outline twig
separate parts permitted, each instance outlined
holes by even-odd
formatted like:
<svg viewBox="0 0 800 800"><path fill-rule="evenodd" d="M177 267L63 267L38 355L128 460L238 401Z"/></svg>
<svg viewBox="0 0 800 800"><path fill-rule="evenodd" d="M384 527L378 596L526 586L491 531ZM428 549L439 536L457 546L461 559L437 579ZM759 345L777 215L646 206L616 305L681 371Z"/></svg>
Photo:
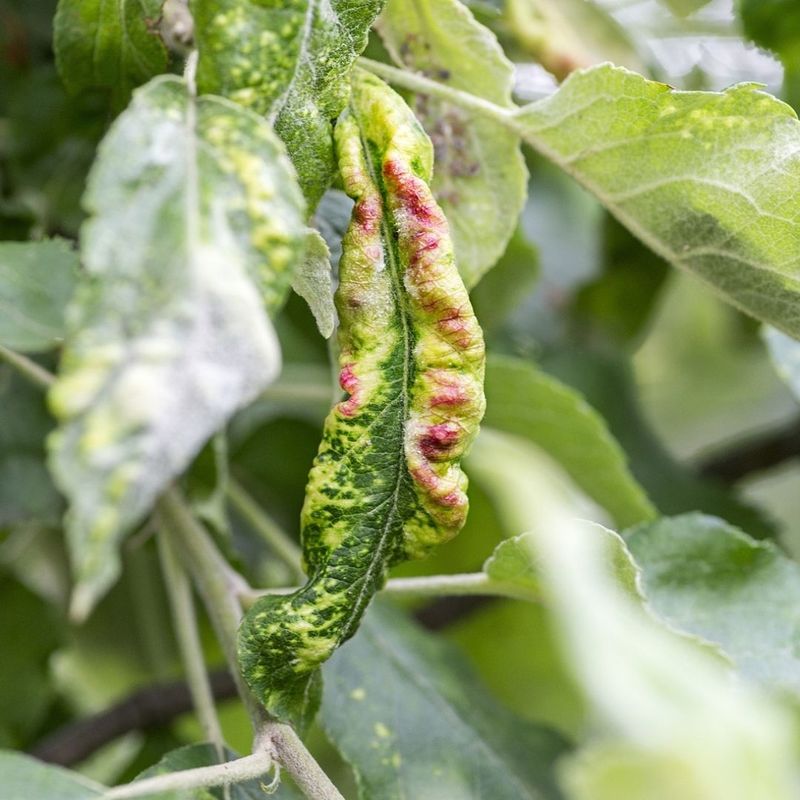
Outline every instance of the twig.
<svg viewBox="0 0 800 800"><path fill-rule="evenodd" d="M31 748L30 753L41 760L64 766L72 766L81 762L106 744L132 731L157 729L167 726L177 717L192 710L192 699L186 682L182 680L165 683L160 683L137 690L116 704L98 713L60 727ZM218 702L237 696L236 686L231 674L227 669L212 671L209 676L211 692Z"/></svg>
<svg viewBox="0 0 800 800"><path fill-rule="evenodd" d="M244 489L238 482L231 478L227 485L227 495L234 509L241 515L275 552L292 570L296 578L301 579L305 577L301 564L301 550L297 545L281 528L272 518Z"/></svg>
<svg viewBox="0 0 800 800"><path fill-rule="evenodd" d="M706 456L699 461L697 468L701 475L713 478L727 484L733 484L753 473L764 471L795 457L800 456L800 419L796 419L785 426L738 441L726 448L718 450Z"/></svg>
<svg viewBox="0 0 800 800"><path fill-rule="evenodd" d="M167 792L219 786L227 786L260 777L270 771L274 765L268 752L262 751L245 757L221 764L185 770L144 779L110 789L101 796L106 800L125 800Z"/></svg>
<svg viewBox="0 0 800 800"><path fill-rule="evenodd" d="M55 380L55 376L28 357L4 346L0 344L0 360L4 361L14 368L36 385L46 390L49 389Z"/></svg>
<svg viewBox="0 0 800 800"><path fill-rule="evenodd" d="M201 595L226 659L234 675L240 695L249 713L255 730L264 722L263 712L239 673L237 655L236 634L242 612L238 597L245 589L234 583L235 578L228 564L220 554L203 527L194 517L177 490L173 488L164 493L158 503L157 509L165 528L176 543Z"/></svg>
<svg viewBox="0 0 800 800"><path fill-rule="evenodd" d="M206 740L214 745L219 761L225 761L224 741L206 668L197 626L196 613L189 580L176 555L173 545L167 535L158 535L157 540L164 581L171 607L175 632L195 710Z"/></svg>

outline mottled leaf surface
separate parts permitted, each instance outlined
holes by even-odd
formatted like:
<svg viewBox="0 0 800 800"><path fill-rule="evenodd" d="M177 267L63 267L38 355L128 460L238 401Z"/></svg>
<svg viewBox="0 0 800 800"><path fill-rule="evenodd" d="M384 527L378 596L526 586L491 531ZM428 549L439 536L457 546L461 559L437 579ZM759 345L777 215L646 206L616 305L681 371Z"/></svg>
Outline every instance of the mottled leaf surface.
<svg viewBox="0 0 800 800"><path fill-rule="evenodd" d="M497 429L525 437L544 450L563 466L577 484L594 500L609 511L618 525L627 526L652 518L656 512L643 490L628 469L625 454L611 434L602 418L579 393L537 369L534 365L510 357L494 356L487 362L486 385L487 406L486 423Z"/></svg>
<svg viewBox="0 0 800 800"><path fill-rule="evenodd" d="M514 230L526 196L527 173L516 136L492 120L469 113L453 105L425 95L417 95L413 108L434 143L435 166L432 188L450 224L459 270L468 288L474 286L502 255ZM464 90L504 107L510 106L513 83L513 67L503 53L493 33L476 21L469 9L457 0L389 0L379 20L378 30L393 58L397 63L453 88Z"/></svg>
<svg viewBox="0 0 800 800"><path fill-rule="evenodd" d="M360 800L400 800L404 798L476 800L490 797L494 800L551 800L562 797L554 782L554 762L567 751L567 742L544 727L522 720L495 702L454 648L422 631L389 606L377 602L368 614L357 636L337 653L324 668L325 692L320 719L325 731L358 775Z"/></svg>
<svg viewBox="0 0 800 800"><path fill-rule="evenodd" d="M307 232L305 252L299 264L293 280L293 288L308 304L322 336L327 339L333 334L336 320L336 313L333 298L333 282L329 248L325 240L318 231L311 229Z"/></svg>
<svg viewBox="0 0 800 800"><path fill-rule="evenodd" d="M786 556L771 542L753 540L738 529L717 518L696 514L686 514L637 526L625 534L626 543L641 569L644 590L653 610L674 627L719 645L743 674L767 686L800 691L800 657L795 644L800 638L800 565Z"/></svg>
<svg viewBox="0 0 800 800"><path fill-rule="evenodd" d="M67 242L59 239L39 242L0 242L0 344L22 352L35 352L51 349L63 340L65 326L65 309L74 289L77 278L78 258Z"/></svg>
<svg viewBox="0 0 800 800"><path fill-rule="evenodd" d="M458 463L474 437L483 411L484 341L455 265L445 218L429 189L433 153L430 142L404 101L379 79L360 71L354 81L350 106L336 127L337 152L345 190L355 201L351 224L344 238L337 295L339 317L340 383L349 398L337 404L326 420L323 439L309 478L301 521L305 565L310 576L307 585L291 596L262 598L249 612L240 631L240 657L245 677L267 708L284 717L305 706L308 676L354 633L370 599L383 582L389 564L425 555L432 547L457 535L467 514L466 479Z"/></svg>
<svg viewBox="0 0 800 800"><path fill-rule="evenodd" d="M194 0L195 38L199 51L197 80L201 91L221 94L268 117L285 143L297 171L310 208L314 207L328 186L334 171L332 124L346 105L348 93L347 78L354 61L366 46L369 29L380 9L383 0L280 0L268 3L251 0Z"/></svg>
<svg viewBox="0 0 800 800"><path fill-rule="evenodd" d="M237 409L253 399L276 375L279 365L279 347L264 308L276 309L286 293L304 232L302 199L282 147L265 121L225 100L207 97L195 101L181 79L163 76L137 92L130 108L119 118L104 141L84 199L91 216L82 231L82 254L89 276L72 308L71 333L50 401L61 426L51 440L51 467L69 501L68 536L77 586L72 610L83 616L118 573L117 543L145 514L167 482L181 472L206 441Z"/></svg>
<svg viewBox="0 0 800 800"><path fill-rule="evenodd" d="M800 123L792 109L751 84L741 84L721 93L677 91L620 68L605 65L572 75L553 96L523 108L516 119L523 137L537 150L570 173L655 252L674 265L697 275L738 308L793 335L800 334L800 205L796 189L800 175Z"/></svg>
<svg viewBox="0 0 800 800"><path fill-rule="evenodd" d="M167 69L167 51L157 32L157 24L164 0L60 0L54 22L54 47L58 69L64 83L72 91L93 87L111 88L119 101L124 101L132 89Z"/></svg>

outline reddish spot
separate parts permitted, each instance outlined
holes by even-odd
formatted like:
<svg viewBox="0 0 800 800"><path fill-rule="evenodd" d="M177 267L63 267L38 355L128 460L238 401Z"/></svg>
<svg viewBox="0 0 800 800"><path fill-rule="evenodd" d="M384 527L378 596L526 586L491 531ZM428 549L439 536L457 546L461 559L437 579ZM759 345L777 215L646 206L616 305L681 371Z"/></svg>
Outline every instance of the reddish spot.
<svg viewBox="0 0 800 800"><path fill-rule="evenodd" d="M374 197L368 197L360 199L355 205L353 212L356 221L366 234L373 233L376 227L374 223L380 218L381 210L379 198Z"/></svg>
<svg viewBox="0 0 800 800"><path fill-rule="evenodd" d="M358 379L354 372L351 364L346 364L341 370L339 376L339 384L343 391L347 392L351 395L355 393L358 387L359 383Z"/></svg>
<svg viewBox="0 0 800 800"><path fill-rule="evenodd" d="M419 441L420 450L426 458L433 460L437 459L448 452L459 440L460 430L458 426L451 423L443 423L430 426L426 429L425 433L420 436Z"/></svg>
<svg viewBox="0 0 800 800"><path fill-rule="evenodd" d="M358 409L359 405L358 401L356 397L352 397L347 400L339 403L338 409L340 414L346 417L351 417L355 415Z"/></svg>
<svg viewBox="0 0 800 800"><path fill-rule="evenodd" d="M429 403L431 407L442 406L452 406L467 402L469 398L460 385L451 385L445 387L438 393L433 395L430 399Z"/></svg>
<svg viewBox="0 0 800 800"><path fill-rule="evenodd" d="M440 480L438 476L428 467L420 467L409 471L415 482L430 492L439 484Z"/></svg>
<svg viewBox="0 0 800 800"><path fill-rule="evenodd" d="M427 223L440 220L434 205L430 201L430 195L426 185L418 178L409 172L401 162L393 160L387 160L382 168L385 177L392 180L397 195L403 207L420 222Z"/></svg>
<svg viewBox="0 0 800 800"><path fill-rule="evenodd" d="M442 505L453 507L458 506L463 504L463 497L461 491L455 490L437 500Z"/></svg>

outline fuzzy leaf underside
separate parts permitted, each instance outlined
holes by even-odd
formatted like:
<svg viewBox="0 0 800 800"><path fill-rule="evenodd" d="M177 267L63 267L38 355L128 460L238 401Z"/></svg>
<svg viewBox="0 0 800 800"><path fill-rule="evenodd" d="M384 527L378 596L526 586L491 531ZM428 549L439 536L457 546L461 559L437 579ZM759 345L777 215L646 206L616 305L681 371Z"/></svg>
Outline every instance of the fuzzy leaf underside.
<svg viewBox="0 0 800 800"><path fill-rule="evenodd" d="M219 97L192 98L182 79L160 76L135 93L132 104L109 131L90 176L85 202L90 218L82 230L82 254L88 275L71 308L67 346L49 402L61 425L50 441L51 468L70 505L67 528L76 586L72 613L84 616L118 573L117 542L142 518L166 483L185 468L207 439L239 408L255 397L276 375L281 354L265 309L276 310L286 293L304 236L303 201L280 142L263 119Z"/></svg>
<svg viewBox="0 0 800 800"><path fill-rule="evenodd" d="M472 288L502 255L513 233L526 196L527 173L517 136L491 119L471 114L455 106L426 95L416 95L413 107L434 145L436 167L431 187L449 222L459 270L468 288ZM503 53L493 33L475 20L469 8L457 0L389 0L378 22L378 30L395 62L447 86L472 93L501 106L510 107L514 76L513 66Z"/></svg>
<svg viewBox="0 0 800 800"><path fill-rule="evenodd" d="M167 50L154 29L161 12L162 0L118 0L114 2L99 0L60 0L54 22L54 47L58 69L64 83L72 91L96 87L111 88L120 101L124 101L133 88L165 70L167 66Z"/></svg>
<svg viewBox="0 0 800 800"><path fill-rule="evenodd" d="M355 201L352 220L343 242L337 303L340 319L340 384L349 397L336 405L326 421L323 439L309 479L302 517L303 549L310 581L292 596L262 598L250 611L240 631L240 657L245 677L269 710L285 714L286 698L301 698L309 675L353 634L372 595L381 587L389 564L421 556L459 532L467 513L466 480L458 462L475 436L483 410L484 345L481 333L455 265L446 222L429 189L432 161L431 143L402 99L375 77L359 72L354 79L351 103L336 128L337 153L345 190Z"/></svg>
<svg viewBox="0 0 800 800"><path fill-rule="evenodd" d="M366 46L369 29L381 8L382 0L280 0L268 3L250 0L194 0L195 38L199 53L197 79L200 90L223 95L261 114L267 115L286 144L310 207L314 208L330 182L335 165L331 125L346 105L348 91L347 76L354 62Z"/></svg>
<svg viewBox="0 0 800 800"><path fill-rule="evenodd" d="M740 84L722 92L680 92L621 68L606 65L573 74L553 96L523 108L516 117L520 133L531 145L578 180L635 235L671 264L693 273L742 310L795 336L800 335L800 206L797 191L800 174L800 123L792 109L752 84Z"/></svg>

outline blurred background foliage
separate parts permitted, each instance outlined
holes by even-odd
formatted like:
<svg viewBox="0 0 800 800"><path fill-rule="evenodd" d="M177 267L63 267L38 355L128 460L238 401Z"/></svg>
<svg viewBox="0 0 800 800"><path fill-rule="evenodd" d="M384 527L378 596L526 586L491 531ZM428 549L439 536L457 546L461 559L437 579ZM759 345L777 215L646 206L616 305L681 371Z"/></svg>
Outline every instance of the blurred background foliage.
<svg viewBox="0 0 800 800"><path fill-rule="evenodd" d="M531 189L518 229L501 261L472 294L491 350L527 360L577 390L603 418L627 455L631 470L662 514L698 511L719 515L757 537L773 537L793 554L800 554L800 411L796 400L772 367L757 325L723 303L695 279L674 273L616 223L598 204L554 168L527 152ZM179 679L180 669L150 530L142 529L124 545L125 575L85 625L77 629L65 621L69 571L58 527L63 504L46 474L43 440L51 424L40 393L0 366L0 745L60 758L103 783L128 780L175 747L200 738L191 712L158 715L140 692ZM612 59L681 88L719 89L743 79L762 82L789 102L800 103L800 5L794 0L571 0L474 0L469 4L478 18L494 30L517 65L517 97L528 100L546 93L573 68ZM51 46L54 0L0 0L0 240L76 236L82 217L79 201L98 141L115 114L113 98L102 89L69 95L57 76ZM227 444L231 476L296 539L305 479L318 444L323 418L333 396L328 350L303 302L293 296L277 323L287 367L279 382L231 424ZM544 608L512 600L485 600L464 604L441 602L414 608L422 626L438 631L464 655L496 702L529 720L547 723L566 736L576 736L587 722L584 703L554 643L553 622ZM214 495L216 459L206 452L193 469L190 486L226 550L255 585L285 585L295 578L247 517ZM426 561L402 566L397 575L475 571L503 538L520 533L504 519L486 486L476 479L471 488L471 512L465 532ZM127 731L90 753L66 753L59 730L132 698L140 700ZM221 714L227 739L232 748L248 752L251 729L229 686ZM340 194L331 191L316 214L334 255L347 213ZM311 746L348 796L349 769L315 728ZM576 510L603 523L610 520L574 485ZM204 642L210 667L222 668L222 657L204 621ZM374 40L367 55L385 57ZM51 366L54 354L37 356Z"/></svg>

